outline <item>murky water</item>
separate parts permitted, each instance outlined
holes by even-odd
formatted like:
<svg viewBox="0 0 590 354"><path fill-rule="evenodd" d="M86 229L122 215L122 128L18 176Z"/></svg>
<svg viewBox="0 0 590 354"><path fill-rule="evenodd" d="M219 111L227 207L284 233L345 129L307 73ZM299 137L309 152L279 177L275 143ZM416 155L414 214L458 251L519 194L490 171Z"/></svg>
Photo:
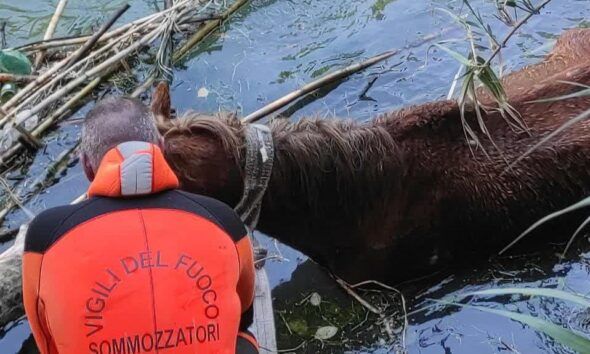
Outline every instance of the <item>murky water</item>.
<svg viewBox="0 0 590 354"><path fill-rule="evenodd" d="M341 0L254 0L225 24L222 33L210 36L175 72L173 102L179 112L191 109L203 111L234 110L246 114L324 73L391 48L400 48L427 34L445 31L445 39L462 39L462 34L449 17L436 9L443 7L458 13L462 1L373 0L369 1ZM292 249L265 239L271 253L280 253L284 259L269 261L267 266L274 291L281 349L295 348L295 352L337 352L362 350L381 353L393 350L376 319L338 288L320 268ZM307 115L365 118L406 105L445 97L458 66L456 62L426 44L400 54L389 60L305 99L287 112L295 118ZM469 309L442 309L412 315L404 341L409 353L566 353L570 352L546 337L514 321ZM410 305L418 308L429 298L440 298L450 293L515 284L553 287L560 286L582 294L590 293L590 256L583 254L559 265L552 253L522 257L508 262L481 265L477 268L437 274L425 281L402 285L398 288L411 297L418 296ZM540 16L535 17L512 41L504 56L508 70L533 62L542 56L562 29L589 25L590 0L554 0ZM0 19L8 20L7 37L10 46L40 38L57 1L21 0L1 0ZM80 128L77 120L91 107L92 101L45 139L47 146L36 154L32 165L9 175L11 182L28 191L34 190L34 182L43 177L58 155L74 146ZM499 297L484 300L486 304L537 316L588 332L586 310L555 300ZM94 1L70 0L57 35L85 33L99 24L125 1ZM78 162L74 161L55 177L53 186L25 204L34 213L49 207L67 203L82 193L87 185ZM30 333L26 321L20 321L0 331L0 353L29 353L30 341L20 350ZM135 0L122 22L155 11L158 2ZM495 30L503 34L506 28L494 19L490 1L474 0L473 5L480 9ZM325 342L311 339L316 328L327 325L339 327L339 335ZM15 212L8 217L6 226L14 226L28 219L23 212ZM314 291L322 296L322 307L309 309L307 298ZM198 98L197 91L205 87L209 94ZM394 336L400 341L400 333L394 328ZM370 89L361 95L375 78Z"/></svg>

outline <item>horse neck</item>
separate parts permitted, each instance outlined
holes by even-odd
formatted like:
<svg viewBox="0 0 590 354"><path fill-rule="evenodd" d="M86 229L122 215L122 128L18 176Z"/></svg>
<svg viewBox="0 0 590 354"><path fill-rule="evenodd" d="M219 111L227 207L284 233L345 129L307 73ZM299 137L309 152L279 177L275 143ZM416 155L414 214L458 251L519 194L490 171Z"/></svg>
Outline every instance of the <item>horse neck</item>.
<svg viewBox="0 0 590 354"><path fill-rule="evenodd" d="M322 237L321 245L333 247L339 244L354 247L356 242L345 237L362 226L366 215L376 216L375 210L383 209L389 198L399 186L401 178L401 158L398 147L388 132L380 124L337 120L304 119L294 124L282 119L271 122L271 128L275 145L275 159L272 177L263 203L259 230L273 235L313 256L319 245L315 236Z"/></svg>

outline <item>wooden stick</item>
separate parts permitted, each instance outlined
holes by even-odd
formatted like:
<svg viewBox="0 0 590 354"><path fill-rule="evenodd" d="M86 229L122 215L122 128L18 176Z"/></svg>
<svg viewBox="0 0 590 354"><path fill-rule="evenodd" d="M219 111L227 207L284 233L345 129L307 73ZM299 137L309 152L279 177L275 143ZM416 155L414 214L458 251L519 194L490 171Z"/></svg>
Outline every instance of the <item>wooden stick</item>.
<svg viewBox="0 0 590 354"><path fill-rule="evenodd" d="M19 133L19 137L18 141L19 141L24 145L34 150L41 148L44 144L38 139L29 133L25 128L18 124L16 124L12 127Z"/></svg>
<svg viewBox="0 0 590 354"><path fill-rule="evenodd" d="M362 298L359 294L355 292L351 286L340 278L335 278L336 281L341 287L344 290L351 296L357 300L361 305L371 312L377 315L381 316L383 315L382 311L378 309L372 305Z"/></svg>
<svg viewBox="0 0 590 354"><path fill-rule="evenodd" d="M134 89L130 96L133 97L137 98L138 97L143 93L151 88L153 83L155 82L156 76L155 74L151 74L145 81Z"/></svg>
<svg viewBox="0 0 590 354"><path fill-rule="evenodd" d="M357 72L393 56L403 51L399 49L392 49L370 58L362 62L353 64L349 66L326 75L305 85L298 89L274 101L254 112L241 119L243 123L252 123L282 108L303 96L320 88L329 84L347 77ZM441 36L447 30L431 34L403 48L405 50L417 47L432 40Z"/></svg>
<svg viewBox="0 0 590 354"><path fill-rule="evenodd" d="M112 25L130 8L130 4L126 4L116 12L98 31L71 57L62 70L65 70L74 64L84 56L96 43L105 32L107 32Z"/></svg>
<svg viewBox="0 0 590 354"><path fill-rule="evenodd" d="M38 77L37 76L31 75L20 75L4 73L0 73L0 83L14 82L17 83L24 83L29 82L34 80Z"/></svg>
<svg viewBox="0 0 590 354"><path fill-rule="evenodd" d="M345 78L357 72L400 53L400 50L391 50L370 58L362 62L353 64L349 66L331 73L317 80L313 81L290 93L276 100L256 111L248 115L242 119L242 123L252 123L272 113L289 104L299 98L315 90L335 81Z"/></svg>
<svg viewBox="0 0 590 354"><path fill-rule="evenodd" d="M51 48L71 46L84 44L86 42L93 36L91 35L85 35L81 36L72 36L50 39L52 40L44 40L32 42L24 45L12 48L15 50L30 52ZM115 29L104 34L97 42L100 43L107 41L125 32L131 28L142 23L146 19L141 19L132 23L131 23ZM157 24L147 28L149 30L153 29Z"/></svg>
<svg viewBox="0 0 590 354"><path fill-rule="evenodd" d="M82 44L88 40L92 35L75 35L71 36L56 37L49 39L45 40L41 40L30 42L10 49L25 52L39 51L51 48L58 47L73 45ZM99 42L105 40L102 37Z"/></svg>
<svg viewBox="0 0 590 354"><path fill-rule="evenodd" d="M406 336L409 325L408 315L406 301L405 297L401 291L395 288L375 280L367 280L350 286L354 289L364 285L370 284L379 286L385 289L396 293L400 298L403 312L404 316L404 324L402 330L402 348L406 349Z"/></svg>
<svg viewBox="0 0 590 354"><path fill-rule="evenodd" d="M53 37L58 22L64 10L68 0L60 0L56 7L55 13L53 15L49 23L47 28L43 40L47 40ZM45 56L45 51L41 50L36 56L34 66L35 70L38 69Z"/></svg>

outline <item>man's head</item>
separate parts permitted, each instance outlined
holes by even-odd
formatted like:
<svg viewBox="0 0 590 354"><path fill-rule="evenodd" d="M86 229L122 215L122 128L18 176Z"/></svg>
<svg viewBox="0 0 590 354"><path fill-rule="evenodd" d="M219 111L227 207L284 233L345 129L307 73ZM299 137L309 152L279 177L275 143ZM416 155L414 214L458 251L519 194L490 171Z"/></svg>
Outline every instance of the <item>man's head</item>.
<svg viewBox="0 0 590 354"><path fill-rule="evenodd" d="M82 161L87 177L92 181L103 157L109 150L126 141L140 141L152 143L161 146L162 140L150 110L138 100L130 98L118 97L109 97L99 102L87 115L83 124L81 142Z"/></svg>

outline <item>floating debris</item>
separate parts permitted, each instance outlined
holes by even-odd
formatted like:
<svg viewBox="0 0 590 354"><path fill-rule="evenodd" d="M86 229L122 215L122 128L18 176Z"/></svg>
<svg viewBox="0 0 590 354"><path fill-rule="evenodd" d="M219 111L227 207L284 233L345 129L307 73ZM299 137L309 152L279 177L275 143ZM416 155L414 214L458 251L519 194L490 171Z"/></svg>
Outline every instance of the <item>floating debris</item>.
<svg viewBox="0 0 590 354"><path fill-rule="evenodd" d="M203 87L202 87L198 90L197 95L197 97L201 98L205 98L208 97L209 93L209 90L207 88Z"/></svg>

